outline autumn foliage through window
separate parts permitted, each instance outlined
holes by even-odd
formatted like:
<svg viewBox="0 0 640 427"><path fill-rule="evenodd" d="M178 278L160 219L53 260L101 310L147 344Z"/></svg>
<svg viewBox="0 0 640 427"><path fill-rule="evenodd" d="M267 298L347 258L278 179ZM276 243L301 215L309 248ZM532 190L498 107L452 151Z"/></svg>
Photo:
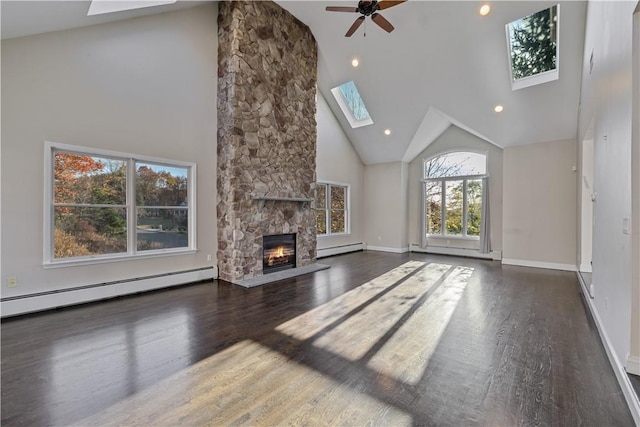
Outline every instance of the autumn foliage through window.
<svg viewBox="0 0 640 427"><path fill-rule="evenodd" d="M138 252L170 249L189 248L189 185L190 167L138 161L133 158L120 158L54 149L52 157L52 223L51 256L52 260L120 255L134 255Z"/></svg>
<svg viewBox="0 0 640 427"><path fill-rule="evenodd" d="M318 183L316 189L316 231L318 235L343 234L348 232L348 187L334 184Z"/></svg>

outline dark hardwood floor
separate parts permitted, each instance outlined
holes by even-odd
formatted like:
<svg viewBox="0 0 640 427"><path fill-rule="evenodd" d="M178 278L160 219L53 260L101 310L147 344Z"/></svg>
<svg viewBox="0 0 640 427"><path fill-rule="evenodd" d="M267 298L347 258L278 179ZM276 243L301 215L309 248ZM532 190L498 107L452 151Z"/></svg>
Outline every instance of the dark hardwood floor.
<svg viewBox="0 0 640 427"><path fill-rule="evenodd" d="M505 266L496 262L428 255L363 252L323 259L332 269L251 289L214 281L10 319L2 321L1 426L90 425L368 425L633 426L633 421L593 325L582 302L575 273Z"/></svg>

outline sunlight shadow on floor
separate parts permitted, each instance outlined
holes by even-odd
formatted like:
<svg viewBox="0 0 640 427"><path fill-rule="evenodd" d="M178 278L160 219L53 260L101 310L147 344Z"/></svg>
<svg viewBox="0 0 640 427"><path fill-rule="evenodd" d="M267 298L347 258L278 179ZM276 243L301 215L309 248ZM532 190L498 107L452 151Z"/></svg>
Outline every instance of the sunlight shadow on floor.
<svg viewBox="0 0 640 427"><path fill-rule="evenodd" d="M248 340L236 344L148 388L141 391L95 415L80 421L75 425L90 426L119 425L238 425L363 425L375 418L379 424L407 426L412 424L411 415L383 403L365 393L355 392L348 384L342 384L328 376L294 361L280 353Z"/></svg>
<svg viewBox="0 0 640 427"><path fill-rule="evenodd" d="M329 326L360 307L379 294L425 265L425 262L411 261L369 281L346 293L341 295L326 303L280 325L275 329L278 331L301 340L309 339Z"/></svg>
<svg viewBox="0 0 640 427"><path fill-rule="evenodd" d="M368 362L367 367L390 376L404 383L416 385L422 377L429 361L435 350L463 294L472 273L474 269L463 267L456 267L453 271L445 280L400 328Z"/></svg>
<svg viewBox="0 0 640 427"><path fill-rule="evenodd" d="M431 263L376 300L348 318L331 330L313 340L315 346L326 350L352 361L360 359L390 330L395 326L398 321L413 305L423 295L449 270L450 266ZM342 314L337 310L333 311L338 315Z"/></svg>

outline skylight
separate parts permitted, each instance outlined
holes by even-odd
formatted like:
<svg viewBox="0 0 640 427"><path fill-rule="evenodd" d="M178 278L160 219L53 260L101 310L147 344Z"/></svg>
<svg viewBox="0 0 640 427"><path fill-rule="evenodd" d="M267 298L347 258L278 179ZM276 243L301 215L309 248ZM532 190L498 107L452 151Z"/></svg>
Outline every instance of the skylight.
<svg viewBox="0 0 640 427"><path fill-rule="evenodd" d="M343 113L349 122L352 128L356 128L372 124L374 124L353 81L349 81L331 90Z"/></svg>
<svg viewBox="0 0 640 427"><path fill-rule="evenodd" d="M558 50L559 6L555 5L547 9L532 14L507 24L506 28L513 90L519 89L551 81L558 79Z"/></svg>
<svg viewBox="0 0 640 427"><path fill-rule="evenodd" d="M103 14L129 10L130 10L176 3L177 0L92 0L88 11L87 16Z"/></svg>

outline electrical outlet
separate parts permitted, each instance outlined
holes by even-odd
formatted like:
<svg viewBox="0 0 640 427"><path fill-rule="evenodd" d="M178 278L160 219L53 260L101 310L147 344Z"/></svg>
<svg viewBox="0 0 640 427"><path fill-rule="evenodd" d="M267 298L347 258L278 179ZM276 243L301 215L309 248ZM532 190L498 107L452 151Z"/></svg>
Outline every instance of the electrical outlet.
<svg viewBox="0 0 640 427"><path fill-rule="evenodd" d="M211 254L207 254L207 261L212 261L212 256Z"/></svg>
<svg viewBox="0 0 640 427"><path fill-rule="evenodd" d="M13 287L17 287L18 284L17 279L16 277L10 277L8 278L7 279L7 287L11 288Z"/></svg>

